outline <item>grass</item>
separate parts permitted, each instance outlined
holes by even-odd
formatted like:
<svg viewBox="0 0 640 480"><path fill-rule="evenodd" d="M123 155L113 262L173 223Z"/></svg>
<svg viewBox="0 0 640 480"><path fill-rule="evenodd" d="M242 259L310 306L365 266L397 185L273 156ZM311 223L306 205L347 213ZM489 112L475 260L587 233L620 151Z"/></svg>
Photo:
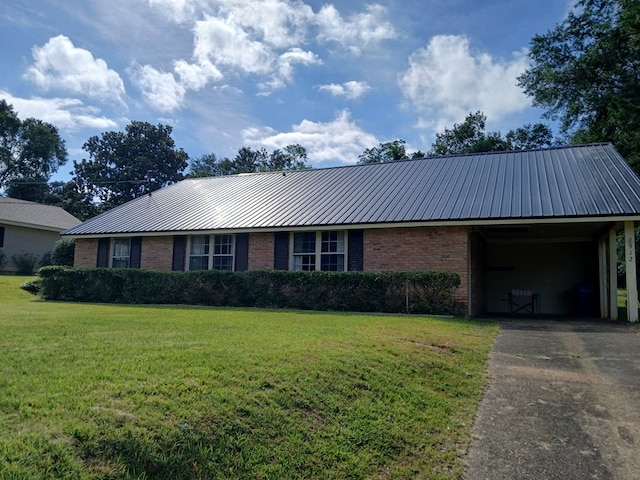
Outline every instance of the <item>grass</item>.
<svg viewBox="0 0 640 480"><path fill-rule="evenodd" d="M0 479L188 479L409 478L454 479L462 475L462 457L469 442L472 422L485 382L486 357L498 329L496 323L414 316L371 315L158 306L125 306L42 302L17 288L26 277L0 276L0 352Z"/></svg>

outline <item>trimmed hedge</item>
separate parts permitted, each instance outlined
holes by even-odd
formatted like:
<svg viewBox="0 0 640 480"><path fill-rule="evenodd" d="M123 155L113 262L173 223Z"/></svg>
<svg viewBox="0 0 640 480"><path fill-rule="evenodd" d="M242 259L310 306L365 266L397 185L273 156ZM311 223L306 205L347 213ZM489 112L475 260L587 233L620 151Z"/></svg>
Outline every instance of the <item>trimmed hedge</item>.
<svg viewBox="0 0 640 480"><path fill-rule="evenodd" d="M302 272L263 270L236 272L216 271L179 272L97 268L91 269L49 266L39 269L41 296L47 300L135 304L182 304L216 306L286 308L324 311L397 312L440 314L461 314L460 304L453 298L453 292L460 284L459 274L447 272Z"/></svg>

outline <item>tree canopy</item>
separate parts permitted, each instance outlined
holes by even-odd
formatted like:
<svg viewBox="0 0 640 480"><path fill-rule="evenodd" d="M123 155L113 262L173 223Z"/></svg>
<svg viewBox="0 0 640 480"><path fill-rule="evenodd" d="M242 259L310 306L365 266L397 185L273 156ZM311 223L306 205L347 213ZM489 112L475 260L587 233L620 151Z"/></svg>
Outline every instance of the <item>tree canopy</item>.
<svg viewBox="0 0 640 480"><path fill-rule="evenodd" d="M519 150L550 147L558 143L554 140L552 130L544 124L527 124L514 130L510 130L504 137L500 132L486 132L486 116L480 111L473 113L469 113L463 122L454 125L451 129L445 128L444 132L436 134L436 139L428 153L428 156L435 156L509 150Z"/></svg>
<svg viewBox="0 0 640 480"><path fill-rule="evenodd" d="M578 0L563 22L545 34L536 36L532 39L529 55L532 64L518 80L527 95L532 97L534 105L545 108L547 117L560 120L562 130L575 143L611 141L636 170L640 170L640 2L636 0Z"/></svg>
<svg viewBox="0 0 640 480"><path fill-rule="evenodd" d="M74 175L73 182L92 199L97 199L101 209L111 208L183 179L183 171L187 168L188 154L181 149L176 149L171 135L172 126L159 124L155 126L145 122L133 121L126 128L125 132L106 132L99 137L94 135L82 146L89 154L91 160L74 161Z"/></svg>
<svg viewBox="0 0 640 480"><path fill-rule="evenodd" d="M410 157L406 150L406 141L398 139L398 140L381 143L376 147L367 148L359 156L358 164L384 163L413 158L421 158L426 155L420 151L413 152Z"/></svg>
<svg viewBox="0 0 640 480"><path fill-rule="evenodd" d="M190 161L188 177L199 177L228 175L242 173L250 173L266 171L277 171L310 169L311 167L307 162L307 153L305 148L297 144L293 144L270 152L265 149L253 149L249 147L241 147L236 155L232 160L227 158L219 158L214 154L207 154Z"/></svg>
<svg viewBox="0 0 640 480"><path fill-rule="evenodd" d="M425 154L419 150L409 155L406 151L405 140L396 140L380 144L376 147L366 148L359 157L358 164L383 163L409 159L482 152L547 148L559 144L559 141L554 139L552 130L544 124L526 124L514 130L510 130L504 137L500 132L486 132L486 117L482 111L468 114L464 121L436 134L436 139L429 151Z"/></svg>
<svg viewBox="0 0 640 480"><path fill-rule="evenodd" d="M46 184L54 172L67 161L67 152L65 143L61 138L56 127L50 124L34 118L28 118L22 121L18 117L12 106L4 100L0 100L0 188L9 188L15 185L16 193L22 191L24 195L29 195L30 186Z"/></svg>

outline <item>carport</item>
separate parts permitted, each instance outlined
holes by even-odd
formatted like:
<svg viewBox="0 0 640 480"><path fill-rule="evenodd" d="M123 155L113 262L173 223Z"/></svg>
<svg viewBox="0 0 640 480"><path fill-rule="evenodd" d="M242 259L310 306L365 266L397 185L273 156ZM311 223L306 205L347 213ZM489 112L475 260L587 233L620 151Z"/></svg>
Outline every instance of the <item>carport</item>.
<svg viewBox="0 0 640 480"><path fill-rule="evenodd" d="M626 246L625 264L627 291L627 321L638 322L638 302L635 255L634 222L636 217L584 218L531 219L525 223L504 221L498 224L478 226L472 229L471 272L476 309L488 315L527 315L542 317L556 316L571 317L596 317L618 320L617 292L618 274L617 235L623 231ZM523 295L518 297L509 296L512 292Z"/></svg>

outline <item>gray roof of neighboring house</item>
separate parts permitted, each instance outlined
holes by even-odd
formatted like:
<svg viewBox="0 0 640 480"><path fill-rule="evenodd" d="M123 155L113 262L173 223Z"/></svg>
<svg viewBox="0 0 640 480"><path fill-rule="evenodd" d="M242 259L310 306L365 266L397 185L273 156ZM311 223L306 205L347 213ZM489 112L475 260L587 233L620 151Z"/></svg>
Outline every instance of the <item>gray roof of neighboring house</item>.
<svg viewBox="0 0 640 480"><path fill-rule="evenodd" d="M79 235L236 229L318 227L330 225L344 226L387 223L519 219L543 219L557 217L636 216L640 214L640 180L611 144L595 144L538 150L488 153L411 160L388 163L299 171L260 173L185 180L129 202L69 230L64 234Z"/></svg>
<svg viewBox="0 0 640 480"><path fill-rule="evenodd" d="M0 197L0 223L3 223L47 230L60 231L71 228L80 224L80 220L59 207L21 200L8 197Z"/></svg>

